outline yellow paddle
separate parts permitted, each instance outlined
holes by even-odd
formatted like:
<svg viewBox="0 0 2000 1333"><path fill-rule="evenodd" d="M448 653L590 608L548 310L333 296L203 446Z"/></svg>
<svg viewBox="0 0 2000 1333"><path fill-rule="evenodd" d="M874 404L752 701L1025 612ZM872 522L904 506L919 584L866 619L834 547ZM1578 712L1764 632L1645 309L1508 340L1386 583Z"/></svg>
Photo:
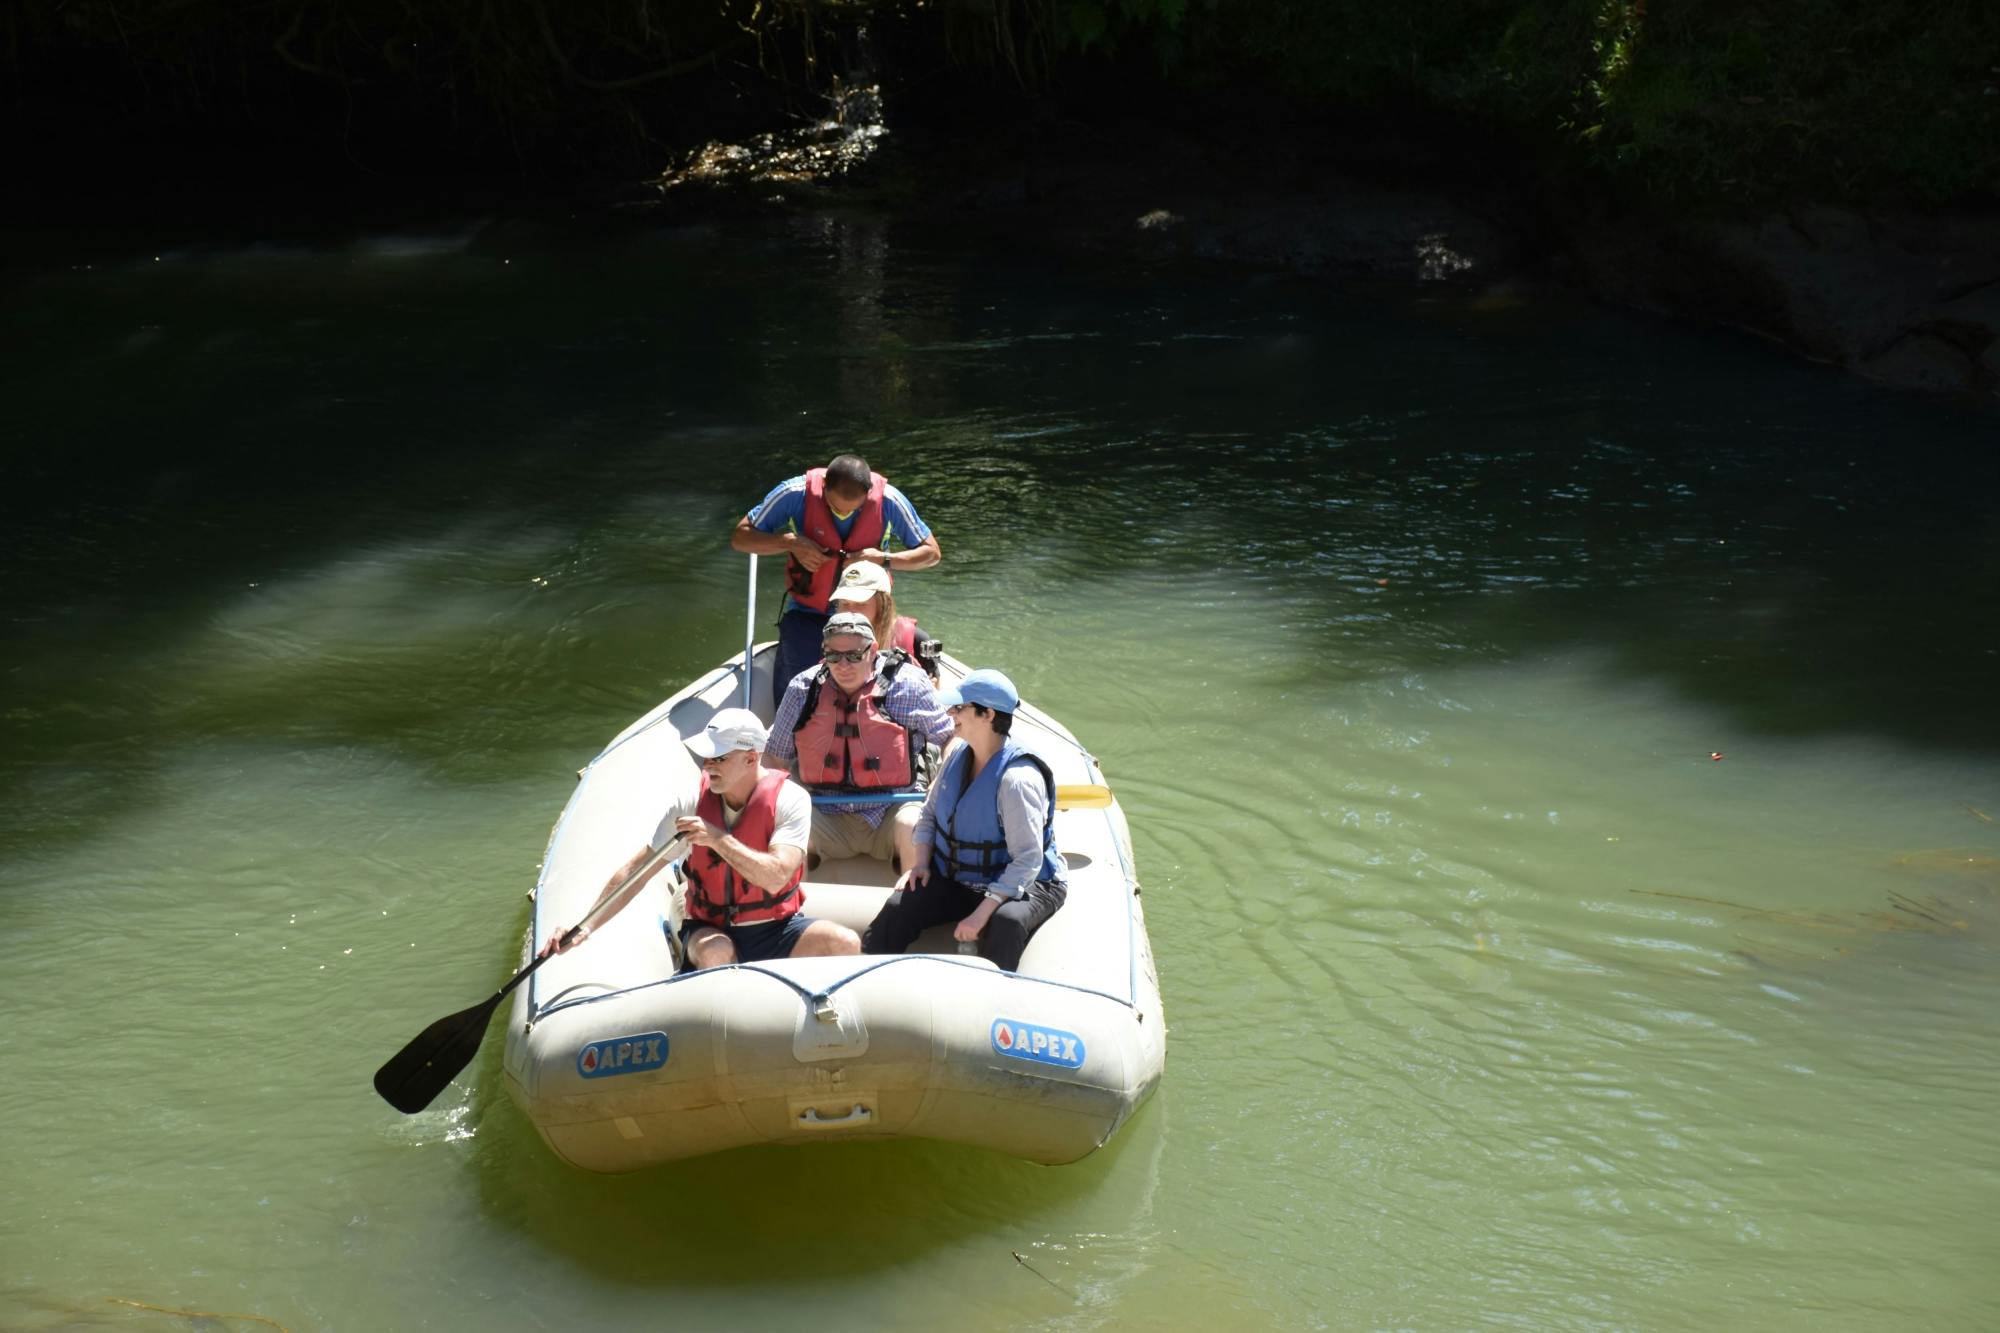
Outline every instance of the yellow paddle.
<svg viewBox="0 0 2000 1333"><path fill-rule="evenodd" d="M1058 785L1055 790L1057 809L1092 808L1103 808L1112 804L1114 797L1109 788L1101 785Z"/></svg>

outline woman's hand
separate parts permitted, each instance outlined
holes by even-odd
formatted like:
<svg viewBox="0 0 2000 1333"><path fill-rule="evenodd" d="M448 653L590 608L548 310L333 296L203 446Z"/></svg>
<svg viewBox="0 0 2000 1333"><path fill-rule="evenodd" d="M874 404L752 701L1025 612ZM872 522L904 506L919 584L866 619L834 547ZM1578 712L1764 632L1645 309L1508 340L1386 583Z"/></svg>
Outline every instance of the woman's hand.
<svg viewBox="0 0 2000 1333"><path fill-rule="evenodd" d="M974 911L956 925L954 929L954 938L960 942L972 942L977 940L999 904L987 897Z"/></svg>
<svg viewBox="0 0 2000 1333"><path fill-rule="evenodd" d="M893 892L900 893L912 888L924 887L930 879L928 864L914 866L902 874L895 883Z"/></svg>

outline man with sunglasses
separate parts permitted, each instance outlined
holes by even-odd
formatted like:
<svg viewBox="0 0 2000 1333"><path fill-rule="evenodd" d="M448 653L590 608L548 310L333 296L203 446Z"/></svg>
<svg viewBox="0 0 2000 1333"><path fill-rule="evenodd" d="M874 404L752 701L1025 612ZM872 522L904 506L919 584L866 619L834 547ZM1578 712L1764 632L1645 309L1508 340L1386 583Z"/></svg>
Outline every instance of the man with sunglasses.
<svg viewBox="0 0 2000 1333"><path fill-rule="evenodd" d="M917 791L927 747L947 742L953 730L927 674L900 650L878 651L869 619L857 612L839 612L828 619L822 635L822 664L797 673L784 688L764 752L765 765L789 771L796 762L799 781L815 795L855 795L856 801L814 802L811 847L818 860L864 855L908 866L913 859L917 806L913 801L887 802L878 798Z"/></svg>

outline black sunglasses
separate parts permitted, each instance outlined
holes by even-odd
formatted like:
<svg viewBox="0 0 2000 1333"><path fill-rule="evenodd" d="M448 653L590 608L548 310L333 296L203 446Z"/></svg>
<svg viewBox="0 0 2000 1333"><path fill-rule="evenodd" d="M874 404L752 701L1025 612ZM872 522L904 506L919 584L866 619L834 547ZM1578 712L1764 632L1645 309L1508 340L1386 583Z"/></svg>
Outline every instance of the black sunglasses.
<svg viewBox="0 0 2000 1333"><path fill-rule="evenodd" d="M849 650L838 650L828 649L823 651L823 660L829 663L850 663L857 664L863 662L873 650L868 647Z"/></svg>

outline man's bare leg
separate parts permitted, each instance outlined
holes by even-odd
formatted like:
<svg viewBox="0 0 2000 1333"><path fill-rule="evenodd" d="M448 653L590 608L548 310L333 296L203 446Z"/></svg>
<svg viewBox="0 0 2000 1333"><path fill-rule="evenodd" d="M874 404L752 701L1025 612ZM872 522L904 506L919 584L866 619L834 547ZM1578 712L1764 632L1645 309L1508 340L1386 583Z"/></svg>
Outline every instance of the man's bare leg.
<svg viewBox="0 0 2000 1333"><path fill-rule="evenodd" d="M726 933L713 927L701 926L690 935L687 944L688 956L694 968L699 969L736 963L737 955L732 942Z"/></svg>
<svg viewBox="0 0 2000 1333"><path fill-rule="evenodd" d="M860 951L860 939L856 932L833 921L821 919L813 921L801 935L790 956L795 957L857 955Z"/></svg>

